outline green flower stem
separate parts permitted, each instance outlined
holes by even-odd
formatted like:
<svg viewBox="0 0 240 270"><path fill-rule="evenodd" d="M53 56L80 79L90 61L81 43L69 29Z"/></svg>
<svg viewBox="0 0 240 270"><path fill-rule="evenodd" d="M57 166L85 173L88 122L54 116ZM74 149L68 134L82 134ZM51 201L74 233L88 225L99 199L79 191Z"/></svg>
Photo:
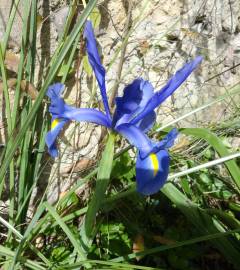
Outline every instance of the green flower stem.
<svg viewBox="0 0 240 270"><path fill-rule="evenodd" d="M91 243L94 237L94 232L96 216L104 200L106 191L109 183L112 169L112 165L114 156L114 147L115 135L114 133L110 133L108 138L107 143L100 162L97 176L96 187L95 191L89 204L85 219L81 229L81 236L87 250L91 245Z"/></svg>

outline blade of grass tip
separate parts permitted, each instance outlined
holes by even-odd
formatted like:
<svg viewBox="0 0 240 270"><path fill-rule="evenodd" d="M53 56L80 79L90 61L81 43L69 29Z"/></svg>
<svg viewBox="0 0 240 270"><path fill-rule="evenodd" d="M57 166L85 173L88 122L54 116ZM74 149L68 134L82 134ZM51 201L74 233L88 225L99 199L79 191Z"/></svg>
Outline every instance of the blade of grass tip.
<svg viewBox="0 0 240 270"><path fill-rule="evenodd" d="M66 66L66 70L62 78L61 82L64 84L66 79L68 75L68 73L71 67L73 60L78 44L79 44L79 40L81 36L81 31L76 38L75 43L74 42L73 47L70 55Z"/></svg>
<svg viewBox="0 0 240 270"><path fill-rule="evenodd" d="M213 234L209 234L204 236L202 236L195 238L183 241L172 244L166 245L145 250L146 251L140 252L132 253L125 256L118 257L114 259L112 259L112 261L117 262L125 261L127 259L133 259L139 256L144 256L149 255L167 250L173 249L185 246L192 245L198 243L215 239L222 238L228 236L232 234L238 233L240 230L240 229L235 229L237 230L233 230L225 232L221 233L223 232Z"/></svg>
<svg viewBox="0 0 240 270"><path fill-rule="evenodd" d="M28 128L35 117L36 114L42 101L46 91L48 87L54 78L62 62L75 39L82 27L85 21L96 4L98 0L90 0L88 3L75 27L64 43L60 52L59 53L58 57L56 57L55 61L52 65L48 73L48 75L42 88L30 112L26 121L14 139L14 143L11 146L7 152L0 169L0 185L4 178L7 169L13 157L15 152L23 138ZM0 196L1 198L1 193Z"/></svg>
<svg viewBox="0 0 240 270"><path fill-rule="evenodd" d="M220 138L207 129L203 128L184 128L186 129L181 129L181 133L183 133L187 135L191 135L195 137L203 139L217 151L221 158L222 157L229 155L230 153L226 147L224 145ZM234 160L230 160L224 164L226 165L226 166L228 170L232 177L233 181L237 187L239 192L240 192L240 169Z"/></svg>
<svg viewBox="0 0 240 270"><path fill-rule="evenodd" d="M10 16L9 16L6 28L3 39L2 46L2 50L4 56L5 54L5 50L6 52L7 45L10 35L11 30L12 28L13 22L15 18L18 7L20 0L15 0L10 13Z"/></svg>
<svg viewBox="0 0 240 270"><path fill-rule="evenodd" d="M64 24L64 28L59 38L59 43L62 43L65 38L66 40L66 37L67 35L73 19L76 14L77 8L77 3L75 1L69 6L71 7L68 13L66 23ZM86 6L83 7L86 8Z"/></svg>
<svg viewBox="0 0 240 270"><path fill-rule="evenodd" d="M31 5L29 5L29 1L25 0L24 3L23 23L22 38L21 50L20 55L20 61L18 67L17 77L17 81L14 98L14 103L12 113L12 126L15 127L16 123L17 117L19 114L19 110L20 94L21 96L20 89L20 85L22 80L24 68L25 55L25 51L29 49L27 47L28 29L28 17L29 19Z"/></svg>
<svg viewBox="0 0 240 270"><path fill-rule="evenodd" d="M85 219L81 227L80 234L84 243L85 249L88 250L91 244L93 237L93 232L95 225L95 221L98 210L99 210L105 196L106 191L109 183L112 167L113 158L114 152L114 146L115 134L111 133L110 132L107 142L106 146L103 153L99 166L96 183L96 188L94 194L93 194L89 204Z"/></svg>
<svg viewBox="0 0 240 270"><path fill-rule="evenodd" d="M28 51L26 68L27 72L27 80L33 83L34 82L35 66L36 54L36 50L37 30L37 0L32 0L31 3L30 17L29 30L29 35L28 40L29 40L27 53Z"/></svg>

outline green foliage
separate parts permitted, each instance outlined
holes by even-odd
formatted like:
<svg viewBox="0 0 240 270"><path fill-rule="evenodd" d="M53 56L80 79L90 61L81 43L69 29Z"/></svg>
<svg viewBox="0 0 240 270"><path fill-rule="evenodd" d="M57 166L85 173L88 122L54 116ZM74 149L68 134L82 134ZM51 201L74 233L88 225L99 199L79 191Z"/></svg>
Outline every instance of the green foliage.
<svg viewBox="0 0 240 270"><path fill-rule="evenodd" d="M239 265L240 211L239 195L240 189L240 176L239 159L227 161L224 164L187 173L187 170L228 155L235 151L232 147L229 138L239 135L239 115L218 126L209 128L190 128L180 129L181 133L188 136L189 144L179 151L172 150L171 179L158 194L150 197L143 197L135 192L135 166L134 153L123 150L114 157L115 135L110 133L100 161L90 173L79 179L53 206L48 203L44 194L34 202L34 210L29 217L31 196L40 181L45 177L44 170L50 160L45 153L45 135L49 127L49 121L46 106L45 93L47 88L56 78L64 83L74 72L74 62L78 51L82 58L82 70L90 77L92 73L88 60L79 47L82 42L81 37L83 25L89 14L95 28L100 27L101 15L96 5L97 0L90 0L74 27L70 27L76 14L77 7L75 3L71 6L66 24L55 53L46 69L46 75L37 82L38 95L35 101L28 94L22 95L20 89L21 81L26 79L31 83L35 82L34 73L36 57L37 1L33 0L29 6L29 1L24 1L23 29L15 95L12 106L10 101L7 82L9 76L4 63L4 59L10 32L19 1L15 1L10 14L6 32L0 47L0 66L5 106L7 143L0 156L0 199L7 197L8 201L5 212L0 217L0 263L3 269L96 269L171 269L175 270L190 269L195 270L202 269L202 264L214 269L237 269ZM76 190L88 182L92 184L90 195L86 200L78 196ZM230 95L226 94L203 106L196 109L194 113L225 99ZM159 129L165 129L156 125L153 130L153 135L160 140L162 133L156 134ZM121 45L117 50L108 68L112 66L121 51ZM123 39L123 46L134 29L133 27ZM183 177L173 177L178 170L183 170ZM239 95L239 85L232 92ZM136 253L132 246L137 246L140 253ZM138 24L139 17L135 19L134 26ZM187 114L174 122L178 121L191 114Z"/></svg>
<svg viewBox="0 0 240 270"><path fill-rule="evenodd" d="M92 247L92 251L89 258L97 258L101 259L108 260L117 256L121 256L127 254L131 252L131 242L128 235L128 232L123 224L118 222L113 222L109 223L103 223L99 228L98 243L96 244Z"/></svg>
<svg viewBox="0 0 240 270"><path fill-rule="evenodd" d="M119 179L122 183L123 184L129 184L132 180L135 175L135 167L134 160L130 157L128 152L124 152L117 160L114 160L111 176L114 179Z"/></svg>

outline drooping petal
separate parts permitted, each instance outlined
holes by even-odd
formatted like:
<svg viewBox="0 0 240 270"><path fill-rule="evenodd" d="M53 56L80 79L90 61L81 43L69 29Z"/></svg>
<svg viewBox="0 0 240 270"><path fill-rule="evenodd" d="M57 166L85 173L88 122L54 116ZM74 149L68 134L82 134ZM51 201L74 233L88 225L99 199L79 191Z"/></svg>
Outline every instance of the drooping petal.
<svg viewBox="0 0 240 270"><path fill-rule="evenodd" d="M119 97L115 98L116 108L113 119L113 125L120 125L124 123L127 123L141 111L146 105L153 95L154 94L153 87L150 82L147 81L140 78L136 79L130 84L125 87L123 97Z"/></svg>
<svg viewBox="0 0 240 270"><path fill-rule="evenodd" d="M165 183L167 179L169 171L169 168L170 158L168 153L167 150L161 150L157 153L152 153L148 156L145 158L143 158L139 155L138 154L136 165L136 171L137 191L140 193L144 195L150 195L155 193L158 192Z"/></svg>
<svg viewBox="0 0 240 270"><path fill-rule="evenodd" d="M149 100L144 109L134 118L130 121L131 124L135 124L145 117L148 113L152 111L157 107L171 95L172 95L175 90L182 84L193 71L201 62L203 58L199 56L192 61L188 63L187 63L179 70L176 73L167 83L161 90L155 93L153 97Z"/></svg>
<svg viewBox="0 0 240 270"><path fill-rule="evenodd" d="M133 125L129 124L123 124L119 126L117 126L115 130L128 140L130 144L134 146L139 150L140 154L142 157L146 157L152 150L154 146L154 145L152 142L144 132L143 132L137 127Z"/></svg>
<svg viewBox="0 0 240 270"><path fill-rule="evenodd" d="M153 111L151 112L147 115L139 122L137 126L144 132L146 133L147 132L152 128L156 120L156 113Z"/></svg>
<svg viewBox="0 0 240 270"><path fill-rule="evenodd" d="M59 134L64 126L68 121L69 120L56 118L52 120L51 127L50 131L46 134L45 140L48 147L48 151L51 156L53 157L57 157L58 155L58 151L56 145L56 139Z"/></svg>
<svg viewBox="0 0 240 270"><path fill-rule="evenodd" d="M84 34L84 36L86 40L86 48L90 65L91 65L97 79L101 93L105 110L108 118L111 119L110 111L107 98L105 80L105 70L101 63L101 60L98 52L97 45L92 24L91 21L88 20L85 25Z"/></svg>
<svg viewBox="0 0 240 270"><path fill-rule="evenodd" d="M105 126L111 128L111 122L105 114L95 109L81 108L77 108L70 106L66 104L61 96L64 86L58 82L57 84L51 85L48 89L47 94L51 100L51 103L49 107L49 111L52 115L52 119L51 130L47 133L45 138L47 146L48 146L48 150L51 156L56 157L58 153L55 142L58 135L66 123L73 120L80 122L82 121L89 122Z"/></svg>

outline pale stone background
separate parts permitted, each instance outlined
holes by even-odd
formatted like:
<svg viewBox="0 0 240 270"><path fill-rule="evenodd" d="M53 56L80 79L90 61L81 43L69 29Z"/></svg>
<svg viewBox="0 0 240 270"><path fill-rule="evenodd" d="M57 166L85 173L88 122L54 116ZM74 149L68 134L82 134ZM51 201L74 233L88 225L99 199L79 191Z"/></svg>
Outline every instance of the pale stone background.
<svg viewBox="0 0 240 270"><path fill-rule="evenodd" d="M132 1L132 9L130 1L122 0L105 0L98 2L98 7L101 13L101 21L99 29L96 29L96 35L102 51L104 65L107 69L116 52L121 45L127 32L126 28L127 20L134 29L129 38L124 59L118 92L121 95L124 86L137 77L142 77L151 81L156 90L160 89L171 75L187 61L200 54L205 58L202 64L180 88L158 110L158 122L164 124L204 104L225 93L231 87L239 83L240 67L233 69L209 81L208 79L240 62L240 0L164 0ZM51 167L52 172L50 178L54 180L53 187L58 187L58 191L48 193L51 201L55 200L58 193L65 190L74 181L79 178L79 172L69 174L69 167L80 161L94 162L98 151L101 128L82 124L77 127L72 123L67 129L60 145L62 156ZM37 77L43 76L44 70L43 66L48 63L56 47L57 39L65 20L69 5L72 1L44 0L39 2L39 14L44 18L49 17L39 29L38 34L38 56ZM180 122L179 126L201 127L220 122L227 118L239 108L239 96L215 105ZM91 97L91 84L86 82L86 76L81 72L78 83L67 82L67 89L66 98L69 103L84 106L94 103ZM9 46L15 52L19 51L21 27L22 1L20 1L18 15L14 23ZM107 73L107 85L109 96L118 76L120 57L119 55ZM7 20L11 1L5 0L0 0L0 38L2 38ZM73 133L73 139L69 137Z"/></svg>

